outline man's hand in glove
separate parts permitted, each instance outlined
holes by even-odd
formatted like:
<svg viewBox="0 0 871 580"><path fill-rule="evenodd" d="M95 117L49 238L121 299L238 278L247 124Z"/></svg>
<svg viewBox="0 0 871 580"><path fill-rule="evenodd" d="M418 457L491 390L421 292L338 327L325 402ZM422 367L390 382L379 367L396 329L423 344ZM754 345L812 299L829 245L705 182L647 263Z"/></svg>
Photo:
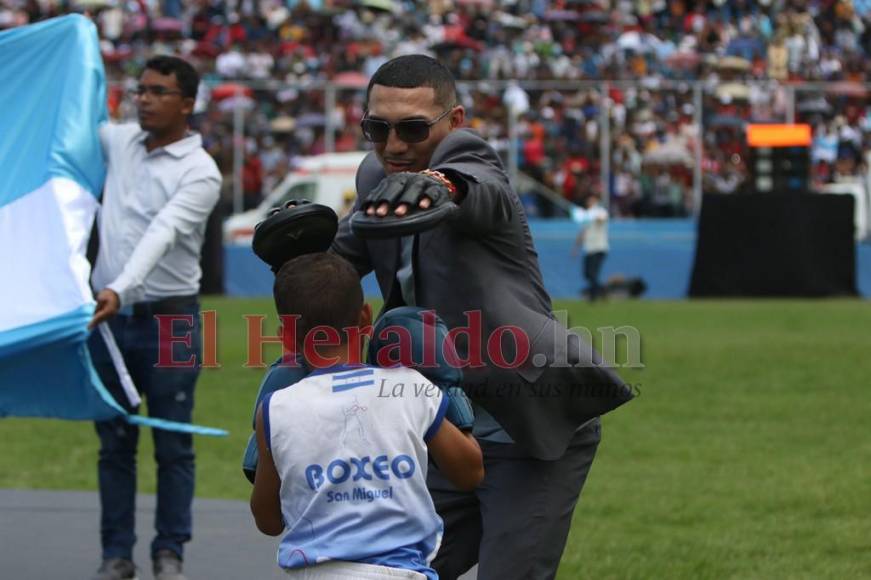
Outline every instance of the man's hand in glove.
<svg viewBox="0 0 871 580"><path fill-rule="evenodd" d="M426 170L418 173L404 172L388 175L372 192L369 197L364 203L364 208L367 216L387 216L392 206L395 217L401 217L407 214L410 207L416 205L419 209L426 210L434 205L439 205L445 201L451 201L458 202L458 189L445 175L437 171Z"/></svg>
<svg viewBox="0 0 871 580"><path fill-rule="evenodd" d="M445 176L438 171L426 170L419 173L405 172L392 174L384 178L362 203L361 209L352 216L351 228L355 235L363 239L389 238L416 234L433 228L459 209L455 202L460 200L461 196L454 184Z"/></svg>

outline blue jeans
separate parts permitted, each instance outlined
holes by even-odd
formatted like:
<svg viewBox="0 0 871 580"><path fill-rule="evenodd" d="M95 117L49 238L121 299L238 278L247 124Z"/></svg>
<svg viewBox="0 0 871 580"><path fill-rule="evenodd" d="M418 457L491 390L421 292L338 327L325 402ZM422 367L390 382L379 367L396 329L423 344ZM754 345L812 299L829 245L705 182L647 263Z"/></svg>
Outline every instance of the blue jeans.
<svg viewBox="0 0 871 580"><path fill-rule="evenodd" d="M192 418L194 388L199 372L201 353L201 335L199 306L195 298L168 307L130 314L119 314L110 321L110 326L134 383L147 402L149 416L189 423ZM95 423L100 442L98 469L101 507L101 538L103 558L131 558L135 540L136 460L139 428L120 418ZM152 428L157 467L157 503L155 523L156 535L151 546L152 555L163 549L169 549L181 557L183 553L183 543L191 539L191 509L194 491L194 449L191 435ZM156 314L193 315L193 328L184 320L172 321L173 336L191 335L191 347L175 342L172 346L173 361L187 361L193 354L196 362L191 368L170 368L158 366L159 338ZM130 407L104 343L97 331L90 336L89 347L96 368L106 388L121 405L133 412L139 410Z"/></svg>
<svg viewBox="0 0 871 580"><path fill-rule="evenodd" d="M603 289L599 281L599 277L602 266L607 255L607 252L591 252L585 254L583 264L583 274L588 283L588 287L590 295L590 300L595 300L602 297Z"/></svg>

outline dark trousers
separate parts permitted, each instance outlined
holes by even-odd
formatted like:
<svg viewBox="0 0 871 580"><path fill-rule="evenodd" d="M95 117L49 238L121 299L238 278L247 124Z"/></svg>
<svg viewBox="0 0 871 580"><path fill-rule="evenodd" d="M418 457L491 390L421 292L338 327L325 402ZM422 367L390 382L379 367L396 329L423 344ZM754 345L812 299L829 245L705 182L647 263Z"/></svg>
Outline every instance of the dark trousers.
<svg viewBox="0 0 871 580"><path fill-rule="evenodd" d="M193 299L186 303L174 303L171 308L151 309L132 315L118 315L109 322L134 384L147 402L149 416L181 422L191 422L194 401L194 389L198 374L201 350L199 306ZM94 423L100 442L98 469L101 507L101 538L103 558L131 558L135 540L135 511L137 451L139 428L121 419ZM191 509L194 491L194 449L191 435L152 428L155 458L157 465L157 502L155 522L156 534L151 546L151 554L167 548L182 557L183 543L191 540ZM193 327L181 319L172 323L174 336L191 335L191 347L178 343L172 344L173 361L187 361L193 354L197 366L190 368L170 368L157 366L159 344L158 325L155 314L189 315L193 317ZM93 332L89 342L89 348L101 380L116 400L130 411L138 411L130 407L99 331Z"/></svg>
<svg viewBox="0 0 871 580"><path fill-rule="evenodd" d="M595 300L601 297L603 293L599 278L602 267L607 254L606 252L591 252L585 254L583 261L583 273L584 277L587 281L591 300Z"/></svg>
<svg viewBox="0 0 871 580"><path fill-rule="evenodd" d="M478 563L478 580L547 580L555 577L571 525L572 514L588 474L600 440L601 430L599 418L576 433L563 458L553 461L544 461L522 456L514 444L502 444L480 441L484 457L485 477L480 487L473 492L459 492L431 464L428 483L436 508L445 525L444 538L433 565L441 580L454 580Z"/></svg>

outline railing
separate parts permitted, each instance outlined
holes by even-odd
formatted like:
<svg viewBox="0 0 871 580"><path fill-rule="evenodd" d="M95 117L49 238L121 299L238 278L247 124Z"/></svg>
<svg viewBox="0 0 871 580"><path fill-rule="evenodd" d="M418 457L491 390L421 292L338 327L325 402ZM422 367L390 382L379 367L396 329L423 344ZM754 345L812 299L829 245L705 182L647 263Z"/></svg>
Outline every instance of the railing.
<svg viewBox="0 0 871 580"><path fill-rule="evenodd" d="M682 196L683 212L696 213L700 210L702 192L708 188L705 181L721 172L741 171L743 139L741 132L745 122L820 122L831 125L837 115L844 116L844 125L860 132L865 119L857 117L857 111L864 111L864 97L871 93L871 84L838 82L782 84L774 81L723 80L719 82L663 80L633 81L494 81L458 82L461 103L467 107L469 124L477 127L499 150L514 181L528 188L533 181L545 182L536 188L558 206L567 207L560 199L573 198L565 180L584 177L575 187L600 190L605 204L622 204L626 193L616 186L615 177L629 176L622 182L637 190L653 183L654 196ZM264 133L262 113L256 110L258 104L268 103L279 111L294 111L296 121L308 113L315 122L304 129L323 145L309 148L332 152L337 149L337 135L343 131L357 130L357 146L365 147L358 130L336 116L337 108L351 116L349 109L360 106L366 87L360 83L335 83L323 81L289 84L277 81L256 82L235 82L235 99L223 98L224 107L213 100L204 108L211 127L220 127L232 133L232 210L239 213L244 205L243 171L246 135ZM544 140L545 157L537 167L520 147L529 141L529 131L540 131L542 125L550 132ZM555 166L578 151L586 166L579 173ZM643 145L655 140L680 144L667 153L661 150L660 159ZM120 117L130 116L133 110L130 103L119 104ZM229 83L209 81L210 89ZM534 117L545 122L536 129ZM642 155L640 168L636 154ZM558 122L547 115L561 117ZM864 143L859 144L864 158ZM732 158L723 157L733 150ZM522 171L528 176L518 179Z"/></svg>

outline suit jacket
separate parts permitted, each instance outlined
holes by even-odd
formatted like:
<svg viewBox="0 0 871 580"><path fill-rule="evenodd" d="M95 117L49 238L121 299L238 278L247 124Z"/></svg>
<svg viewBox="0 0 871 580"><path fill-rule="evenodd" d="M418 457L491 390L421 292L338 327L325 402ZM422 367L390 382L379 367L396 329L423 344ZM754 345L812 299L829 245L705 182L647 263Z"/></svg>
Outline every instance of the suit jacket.
<svg viewBox="0 0 871 580"><path fill-rule="evenodd" d="M495 151L475 133L465 129L451 132L435 149L429 167L447 175L466 192L459 209L450 220L418 235L414 262L416 306L433 308L451 329L466 327L479 316L481 336L457 335L456 348L461 358L475 363L477 351L485 365L464 367L464 389L470 397L490 412L522 449L540 460L560 458L579 425L633 398L631 392L612 370L601 366L599 357L586 342L555 320L549 296L544 288L536 252L522 206ZM362 277L374 269L387 309L402 304L396 274L400 264L400 239L364 241L353 236L347 216L341 221L332 249L350 261ZM373 152L364 159L356 175L357 197L355 211L386 175ZM523 365L508 369L524 351L510 331L493 332L510 324L528 337L529 349ZM488 354L488 338L492 350L501 345L501 359Z"/></svg>

